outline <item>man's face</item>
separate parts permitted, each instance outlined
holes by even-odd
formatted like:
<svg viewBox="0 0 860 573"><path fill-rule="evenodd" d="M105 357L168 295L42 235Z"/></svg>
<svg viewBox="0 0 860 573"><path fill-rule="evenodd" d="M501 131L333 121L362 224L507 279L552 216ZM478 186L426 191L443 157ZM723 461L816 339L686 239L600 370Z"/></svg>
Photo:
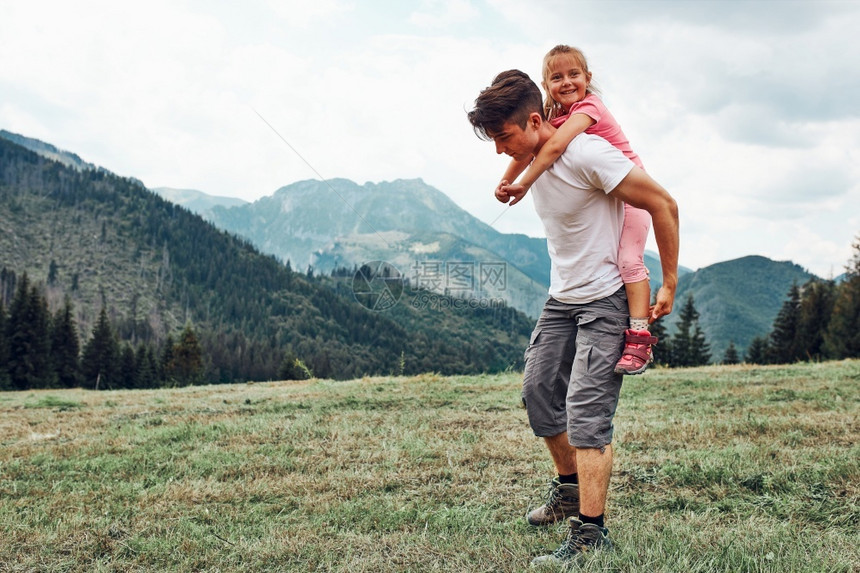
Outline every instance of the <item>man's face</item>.
<svg viewBox="0 0 860 573"><path fill-rule="evenodd" d="M526 125L525 129L510 121L505 123L500 131L488 134L492 137L498 154L506 154L517 160L529 159L533 157L537 141L537 131L530 120Z"/></svg>

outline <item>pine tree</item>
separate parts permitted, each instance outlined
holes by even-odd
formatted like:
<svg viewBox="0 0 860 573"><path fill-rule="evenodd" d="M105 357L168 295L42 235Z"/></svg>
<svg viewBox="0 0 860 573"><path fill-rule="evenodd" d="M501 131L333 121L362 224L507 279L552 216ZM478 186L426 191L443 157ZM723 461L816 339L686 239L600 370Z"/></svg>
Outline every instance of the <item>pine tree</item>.
<svg viewBox="0 0 860 573"><path fill-rule="evenodd" d="M673 337L672 350L672 366L683 367L704 365L710 361L710 349L698 322L699 314L695 308L692 294L688 294L679 316L679 321L676 328L676 332Z"/></svg>
<svg viewBox="0 0 860 573"><path fill-rule="evenodd" d="M838 286L834 302L831 318L824 336L825 350L829 357L838 359L860 357L860 238L853 244L854 252L852 260L846 270L846 279Z"/></svg>
<svg viewBox="0 0 860 573"><path fill-rule="evenodd" d="M124 388L138 388L137 363L134 349L131 344L126 342L121 345L119 361L119 379L118 386Z"/></svg>
<svg viewBox="0 0 860 573"><path fill-rule="evenodd" d="M153 388L158 386L158 372L157 361L152 346L141 343L139 344L135 353L136 362L135 367L136 371L137 383L139 388Z"/></svg>
<svg viewBox="0 0 860 573"><path fill-rule="evenodd" d="M762 336L753 339L748 347L745 358L745 362L751 364L767 364L768 356L769 352L767 338Z"/></svg>
<svg viewBox="0 0 860 573"><path fill-rule="evenodd" d="M811 279L803 288L801 293L800 314L798 329L798 345L808 360L821 360L827 357L824 339L833 311L836 293L836 284L832 281L827 280Z"/></svg>
<svg viewBox="0 0 860 573"><path fill-rule="evenodd" d="M724 364L731 365L740 363L740 358L738 354L737 350L733 341L730 342L724 354L722 362Z"/></svg>
<svg viewBox="0 0 860 573"><path fill-rule="evenodd" d="M51 259L49 266L49 270L48 274L47 283L50 286L55 286L57 279L58 271L58 267L55 260Z"/></svg>
<svg viewBox="0 0 860 573"><path fill-rule="evenodd" d="M700 366L708 364L711 358L710 346L706 339L705 335L698 320L698 315L697 315L688 355L691 359L691 366Z"/></svg>
<svg viewBox="0 0 860 573"><path fill-rule="evenodd" d="M796 362L804 357L798 338L800 315L800 289L795 282L790 288L788 295L774 321L773 328L769 336L769 363L782 364Z"/></svg>
<svg viewBox="0 0 860 573"><path fill-rule="evenodd" d="M92 337L85 346L81 363L81 368L85 386L96 390L116 387L120 387L119 360L119 346L107 317L106 309L103 305L97 323L94 328Z"/></svg>
<svg viewBox="0 0 860 573"><path fill-rule="evenodd" d="M21 390L35 388L47 388L53 384L53 371L50 360L50 348L49 315L46 302L36 286L30 284L26 272L19 282L10 310L8 327L9 359L9 377L12 388Z"/></svg>
<svg viewBox="0 0 860 573"><path fill-rule="evenodd" d="M80 355L80 342L73 315L72 304L67 296L63 308L56 313L52 321L51 342L51 356L59 387L68 388L81 386Z"/></svg>
<svg viewBox="0 0 860 573"><path fill-rule="evenodd" d="M2 303L8 308L10 305L17 287L17 276L15 272L7 269L5 266L0 271L0 303Z"/></svg>
<svg viewBox="0 0 860 573"><path fill-rule="evenodd" d="M172 334L168 334L160 357L158 361L158 378L161 384L167 386L171 386L175 384L175 382L170 371L170 366L173 360L175 344Z"/></svg>
<svg viewBox="0 0 860 573"><path fill-rule="evenodd" d="M655 364L666 365L670 365L673 363L672 356L672 341L664 324L662 319L658 319L648 327L652 335L658 338L658 343L653 349L653 356Z"/></svg>
<svg viewBox="0 0 860 573"><path fill-rule="evenodd" d="M168 373L179 385L189 385L199 383L203 375L203 367L202 352L196 335L189 322L185 327L177 344L174 344L173 355L168 364Z"/></svg>

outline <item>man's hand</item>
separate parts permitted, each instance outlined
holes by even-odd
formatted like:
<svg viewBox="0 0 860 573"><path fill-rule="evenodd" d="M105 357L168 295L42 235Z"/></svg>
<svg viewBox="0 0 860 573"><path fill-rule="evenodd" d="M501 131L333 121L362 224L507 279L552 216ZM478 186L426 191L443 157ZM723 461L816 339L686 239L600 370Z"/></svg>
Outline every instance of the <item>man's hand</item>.
<svg viewBox="0 0 860 573"><path fill-rule="evenodd" d="M505 184L506 185L500 185L499 191L497 191L497 198L499 198L499 192L503 194L506 200L498 199L503 202L507 202L511 198L509 205L513 206L523 199L529 189L522 185L516 184L509 185Z"/></svg>
<svg viewBox="0 0 860 573"><path fill-rule="evenodd" d="M649 324L653 323L658 319L671 313L673 307L674 295L674 291L662 286L657 292L655 304L650 307Z"/></svg>

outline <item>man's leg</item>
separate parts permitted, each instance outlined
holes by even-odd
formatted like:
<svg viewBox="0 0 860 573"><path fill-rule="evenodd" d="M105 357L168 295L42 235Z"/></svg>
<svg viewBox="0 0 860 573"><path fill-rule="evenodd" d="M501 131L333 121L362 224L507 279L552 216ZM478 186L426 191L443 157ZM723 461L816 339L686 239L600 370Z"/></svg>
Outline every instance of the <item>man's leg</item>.
<svg viewBox="0 0 860 573"><path fill-rule="evenodd" d="M621 387L622 377L613 370L623 347L623 333L627 325L626 297L622 289L609 297L582 306L573 314L578 326L574 358L567 396L568 436L575 449L579 482L580 504L579 519L570 518L567 538L554 553L536 558L532 562L533 566L545 563L561 564L572 561L590 550L613 546L602 523L612 465L612 423Z"/></svg>
<svg viewBox="0 0 860 573"><path fill-rule="evenodd" d="M572 561L588 551L599 548L611 548L613 544L608 536L608 530L603 527L603 520L612 466L613 452L611 443L603 448L575 448L579 480L580 506L578 519L570 518L567 537L560 547L552 554L538 557L533 560L531 566L538 566L549 563L557 565Z"/></svg>
<svg viewBox="0 0 860 573"><path fill-rule="evenodd" d="M568 433L571 443L576 445L581 500L580 517L603 518L613 461L612 439L613 435L613 418L616 410L623 378L614 371L614 366L620 356L623 345L623 335L627 320L627 302L624 290L620 289L613 295L583 306L582 312L577 315L579 330L567 399L568 417Z"/></svg>
<svg viewBox="0 0 860 573"><path fill-rule="evenodd" d="M554 436L543 438L553 460L558 476L551 483L548 497L545 504L530 511L527 515L527 522L534 526L551 525L572 516L576 516L580 513L579 496L579 485L575 482L570 482L567 478L576 477L577 471L577 450L569 444L568 435L566 431Z"/></svg>
<svg viewBox="0 0 860 573"><path fill-rule="evenodd" d="M579 477L580 497L580 515L594 518L602 517L604 513L613 460L612 444L608 444L603 451L596 448L592 449L580 448L576 449L576 457Z"/></svg>
<svg viewBox="0 0 860 573"><path fill-rule="evenodd" d="M577 473L577 449L570 445L567 431L555 436L544 438L547 447L553 460L557 472L560 476L573 474Z"/></svg>
<svg viewBox="0 0 860 573"><path fill-rule="evenodd" d="M530 511L527 515L528 523L536 526L552 524L579 513L579 494L576 482L576 451L569 443L567 432L567 415L566 398L575 345L576 323L571 319L570 306L552 299L548 300L532 334L529 347L525 354L525 366L522 396L530 424L536 435L543 438L559 476L552 480L545 504Z"/></svg>

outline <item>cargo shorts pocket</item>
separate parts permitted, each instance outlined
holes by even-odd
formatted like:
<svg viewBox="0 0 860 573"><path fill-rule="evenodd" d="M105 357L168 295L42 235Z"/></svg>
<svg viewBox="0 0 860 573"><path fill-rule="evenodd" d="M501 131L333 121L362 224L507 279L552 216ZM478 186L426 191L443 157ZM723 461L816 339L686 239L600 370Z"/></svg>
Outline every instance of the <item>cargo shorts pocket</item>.
<svg viewBox="0 0 860 573"><path fill-rule="evenodd" d="M528 362L529 358L533 352L534 347L535 347L541 332L541 329L537 328L532 332L529 343L524 353L524 362Z"/></svg>

